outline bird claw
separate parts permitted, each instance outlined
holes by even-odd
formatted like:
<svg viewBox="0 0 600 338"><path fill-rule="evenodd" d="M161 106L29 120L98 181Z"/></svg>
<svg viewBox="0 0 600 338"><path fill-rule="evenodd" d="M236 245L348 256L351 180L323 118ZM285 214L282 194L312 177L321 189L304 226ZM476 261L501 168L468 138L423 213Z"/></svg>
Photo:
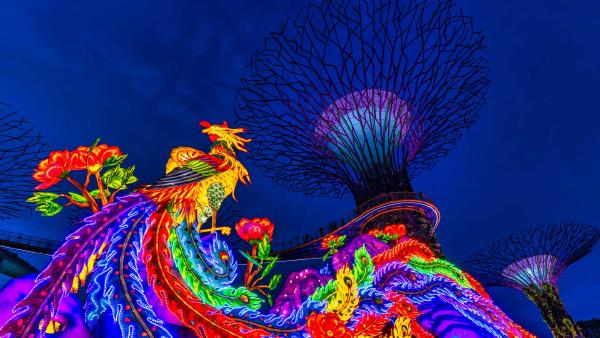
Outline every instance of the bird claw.
<svg viewBox="0 0 600 338"><path fill-rule="evenodd" d="M231 227L216 227L218 228L201 229L197 229L198 233L210 232L211 234L215 232L220 231L222 234L227 236L231 234Z"/></svg>

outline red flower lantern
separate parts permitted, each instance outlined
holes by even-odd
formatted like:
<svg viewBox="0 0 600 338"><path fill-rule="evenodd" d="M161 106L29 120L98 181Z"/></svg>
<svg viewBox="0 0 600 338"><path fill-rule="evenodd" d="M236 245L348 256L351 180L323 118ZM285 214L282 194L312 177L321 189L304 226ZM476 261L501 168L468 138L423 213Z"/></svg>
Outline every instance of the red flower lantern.
<svg viewBox="0 0 600 338"><path fill-rule="evenodd" d="M347 328L345 324L336 313L327 313L323 314L319 313L313 313L307 317L307 330L311 337L316 338L328 338L332 337L341 338L350 338L353 336L351 331Z"/></svg>
<svg viewBox="0 0 600 338"><path fill-rule="evenodd" d="M260 241L267 235L269 242L272 240L274 228L274 224L267 218L255 218L251 219L243 218L238 221L236 225L236 230L240 238L249 243L254 244Z"/></svg>
<svg viewBox="0 0 600 338"><path fill-rule="evenodd" d="M398 239L403 237L407 234L406 225L401 223L399 224L394 224L386 226L383 230L377 229L373 229L367 233L378 238L385 238L387 242L387 240L394 239Z"/></svg>
<svg viewBox="0 0 600 338"><path fill-rule="evenodd" d="M87 153L89 149L89 147L84 147L80 146L74 151L70 152L71 168L73 170L83 170L87 168Z"/></svg>
<svg viewBox="0 0 600 338"><path fill-rule="evenodd" d="M338 243L341 236L333 234L329 235L324 238L323 239L321 243L321 249L337 249L336 243Z"/></svg>
<svg viewBox="0 0 600 338"><path fill-rule="evenodd" d="M71 169L71 164L68 150L63 151L55 151L51 152L48 158L41 161L38 166L34 171L33 178L41 183L34 188L38 190L46 189L58 183Z"/></svg>
<svg viewBox="0 0 600 338"><path fill-rule="evenodd" d="M393 225L389 225L384 228L383 233L394 236L396 236L400 238L406 235L407 233L405 224L391 224Z"/></svg>
<svg viewBox="0 0 600 338"><path fill-rule="evenodd" d="M98 172L102 167L108 158L115 156L121 156L122 154L121 150L115 146L109 146L105 144L99 144L94 147L90 153L89 147L79 146L71 155L73 164L72 169L77 170L88 169L92 173Z"/></svg>
<svg viewBox="0 0 600 338"><path fill-rule="evenodd" d="M117 192L126 189L128 184L134 183L137 179L133 174L134 167L126 168L121 168L121 164L126 157L118 147L99 144L97 139L92 147L81 146L72 151L52 151L48 157L40 162L34 171L33 178L41 183L34 188L38 190L48 189L64 179L70 182L78 191L60 194L52 192L42 193L36 193L26 201L37 204L37 210L48 216L52 216L59 212L64 207L70 205L75 205L81 208L89 208L95 213L101 209L97 199L99 199L103 206L114 202ZM71 175L72 171L84 170L87 172L83 183L79 182ZM96 181L97 189L91 191L90 186L92 174ZM63 206L55 201L60 198L66 198L69 202ZM102 174L101 170L105 167L112 167ZM112 192L105 187L113 188Z"/></svg>

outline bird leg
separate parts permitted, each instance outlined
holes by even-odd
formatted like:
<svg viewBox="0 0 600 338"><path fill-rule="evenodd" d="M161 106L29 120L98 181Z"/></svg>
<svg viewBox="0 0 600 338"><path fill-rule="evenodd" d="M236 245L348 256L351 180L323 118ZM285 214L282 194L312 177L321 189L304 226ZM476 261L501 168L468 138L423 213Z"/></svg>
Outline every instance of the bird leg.
<svg viewBox="0 0 600 338"><path fill-rule="evenodd" d="M212 210L211 227L211 233L215 232L216 230L217 217L217 213L213 208Z"/></svg>
<svg viewBox="0 0 600 338"><path fill-rule="evenodd" d="M210 229L206 229L200 230L200 228L198 228L198 233L207 232L213 233L216 231L220 231L224 235L228 235L232 232L230 227L221 226L223 227L216 227L217 219L217 212L214 210L212 210L211 228Z"/></svg>
<svg viewBox="0 0 600 338"><path fill-rule="evenodd" d="M218 229L216 228L217 216L217 212L213 209L211 209L211 215L212 213L211 222L211 228L209 229L205 229L201 230L201 227L202 223L200 222L198 222L197 231L198 233L207 232L213 233L214 232Z"/></svg>

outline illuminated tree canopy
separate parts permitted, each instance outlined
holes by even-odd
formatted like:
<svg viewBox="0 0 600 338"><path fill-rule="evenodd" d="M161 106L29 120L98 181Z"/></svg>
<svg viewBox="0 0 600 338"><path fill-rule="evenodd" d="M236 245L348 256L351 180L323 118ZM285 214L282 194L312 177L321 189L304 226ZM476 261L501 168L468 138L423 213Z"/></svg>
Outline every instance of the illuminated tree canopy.
<svg viewBox="0 0 600 338"><path fill-rule="evenodd" d="M580 224L561 224L545 227L536 227L501 240L484 249L473 254L465 261L466 270L473 274L482 284L489 286L505 286L519 289L523 289L532 285L540 288L544 284L555 285L561 273L571 264L588 254L600 239L600 230L592 226Z"/></svg>
<svg viewBox="0 0 600 338"><path fill-rule="evenodd" d="M473 124L484 101L484 90L489 82L482 34L473 29L471 18L464 16L452 1L351 1L341 0L312 5L265 40L265 47L252 56L249 73L242 78L237 115L241 124L247 127L253 139L251 150L257 165L278 183L293 191L330 196L344 196L350 193L358 203L384 193L396 191L411 191L410 179L430 167L453 147L466 128Z"/></svg>

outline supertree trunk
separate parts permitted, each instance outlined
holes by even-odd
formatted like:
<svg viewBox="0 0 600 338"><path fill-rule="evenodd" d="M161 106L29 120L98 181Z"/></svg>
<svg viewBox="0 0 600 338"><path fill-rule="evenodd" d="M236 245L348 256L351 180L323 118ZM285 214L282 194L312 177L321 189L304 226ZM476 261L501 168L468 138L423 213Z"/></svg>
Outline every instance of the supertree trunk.
<svg viewBox="0 0 600 338"><path fill-rule="evenodd" d="M381 167L375 167L366 173L360 183L361 184L348 184L353 189L351 189L356 205L360 207L372 199L389 193L398 192L414 192L409 178L405 172L394 174L390 174L391 171Z"/></svg>
<svg viewBox="0 0 600 338"><path fill-rule="evenodd" d="M379 196L398 191L407 192L412 192L413 190L409 177L403 173L396 175L391 175L385 172L385 168L377 168L364 175L364 178L359 185L352 189L352 195L357 206L362 206L370 200Z"/></svg>
<svg viewBox="0 0 600 338"><path fill-rule="evenodd" d="M580 329L566 310L563 303L558 294L558 290L556 286L549 284L543 284L541 289L533 285L528 287L523 290L526 294L536 305L540 310L545 322L546 322L554 337L561 338L576 338L584 337Z"/></svg>

